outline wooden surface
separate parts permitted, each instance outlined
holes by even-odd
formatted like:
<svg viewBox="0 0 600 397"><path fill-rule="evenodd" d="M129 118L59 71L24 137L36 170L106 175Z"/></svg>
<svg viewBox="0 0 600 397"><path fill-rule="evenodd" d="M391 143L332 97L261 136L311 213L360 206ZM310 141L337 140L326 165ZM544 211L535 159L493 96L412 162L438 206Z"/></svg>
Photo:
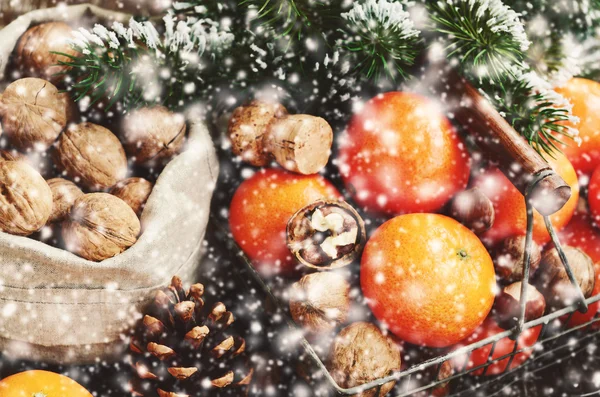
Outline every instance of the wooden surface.
<svg viewBox="0 0 600 397"><path fill-rule="evenodd" d="M20 15L33 10L54 7L61 5L71 5L87 3L99 6L104 8L126 12L139 15L157 15L169 6L169 0L0 0L0 27L4 26L9 23Z"/></svg>

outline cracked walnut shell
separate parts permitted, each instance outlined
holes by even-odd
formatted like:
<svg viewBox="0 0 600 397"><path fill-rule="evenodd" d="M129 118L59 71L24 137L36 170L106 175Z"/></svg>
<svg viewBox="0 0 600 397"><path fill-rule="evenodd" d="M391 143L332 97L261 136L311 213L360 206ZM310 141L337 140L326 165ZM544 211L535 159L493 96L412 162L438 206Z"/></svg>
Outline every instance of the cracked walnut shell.
<svg viewBox="0 0 600 397"><path fill-rule="evenodd" d="M137 164L141 164L168 159L179 151L183 145L186 132L186 126L184 117L180 114L171 112L167 108L160 106L154 107L146 107L135 110L125 117L123 124L123 142L129 156L131 156Z"/></svg>
<svg viewBox="0 0 600 397"><path fill-rule="evenodd" d="M25 162L19 161L0 161L0 231L16 235L27 236L38 230L44 226L51 213L52 207L52 193L48 185L41 175Z"/></svg>
<svg viewBox="0 0 600 397"><path fill-rule="evenodd" d="M91 193L78 198L71 209L68 220L65 222L62 233L68 250L88 260L99 261L116 256L124 251L135 243L140 232L140 223L135 213L124 201L112 195L105 193Z"/></svg>
<svg viewBox="0 0 600 397"><path fill-rule="evenodd" d="M67 124L68 103L64 97L52 83L38 78L26 78L17 80L9 85L4 92L0 101L0 114L2 118L2 128L14 146L20 150L31 149L38 151L45 151L56 139Z"/></svg>
<svg viewBox="0 0 600 397"><path fill-rule="evenodd" d="M106 128L89 122L70 126L60 137L57 148L57 162L74 180L93 190L100 190L112 187L120 180L124 178L127 172L127 161L123 147L116 136Z"/></svg>

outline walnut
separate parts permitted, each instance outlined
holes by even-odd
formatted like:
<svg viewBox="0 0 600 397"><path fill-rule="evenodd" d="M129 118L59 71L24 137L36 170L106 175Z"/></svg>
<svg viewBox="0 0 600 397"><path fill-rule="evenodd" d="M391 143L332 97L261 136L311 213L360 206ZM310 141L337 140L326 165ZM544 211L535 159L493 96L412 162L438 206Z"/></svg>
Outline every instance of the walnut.
<svg viewBox="0 0 600 397"><path fill-rule="evenodd" d="M52 192L53 200L53 206L51 215L47 222L55 222L64 220L69 212L76 199L84 195L84 193L73 182L60 178L54 178L47 181L48 184Z"/></svg>
<svg viewBox="0 0 600 397"><path fill-rule="evenodd" d="M46 179L53 171L54 166L51 161L50 157L47 152L30 152L26 154L23 154L15 150L0 150L0 161L24 161Z"/></svg>
<svg viewBox="0 0 600 397"><path fill-rule="evenodd" d="M16 54L16 61L19 67L29 75L42 77L51 80L55 81L61 78L55 74L68 70L68 66L58 64L62 61L69 61L68 57L53 52L59 52L70 55L78 55L68 41L73 37L72 33L73 29L64 22L48 22L30 28L20 38L15 50Z"/></svg>
<svg viewBox="0 0 600 397"><path fill-rule="evenodd" d="M140 232L140 222L131 208L122 200L112 195L105 193L91 193L78 198L71 209L67 220L64 225L62 234L68 250L86 259L94 261L101 261L119 254L134 244Z"/></svg>
<svg viewBox="0 0 600 397"><path fill-rule="evenodd" d="M145 107L134 111L125 117L123 124L123 137L124 145L129 156L133 157L135 162L139 164L153 162L168 159L179 151L183 145L186 131L186 125L183 115L170 112L167 108L160 106L154 107Z"/></svg>
<svg viewBox="0 0 600 397"><path fill-rule="evenodd" d="M319 332L330 331L346 320L350 307L350 285L344 277L338 274L330 272L320 272L306 275L297 282L293 284L290 290L290 311L294 321L312 332Z"/></svg>
<svg viewBox="0 0 600 397"><path fill-rule="evenodd" d="M20 150L33 149L37 151L45 151L56 139L67 124L67 102L64 97L52 83L38 78L25 78L17 80L9 85L4 92L0 104L0 115L2 119L2 127L13 145Z"/></svg>
<svg viewBox="0 0 600 397"><path fill-rule="evenodd" d="M101 126L87 122L70 126L60 137L57 148L57 162L69 176L86 187L93 190L99 190L112 187L120 180L124 178L127 172L127 161L124 150L117 137L109 130Z"/></svg>
<svg viewBox="0 0 600 397"><path fill-rule="evenodd" d="M118 183L111 189L110 193L126 202L134 211L140 217L146 202L153 188L153 184L145 179L143 178L134 177L132 178L128 178Z"/></svg>
<svg viewBox="0 0 600 397"><path fill-rule="evenodd" d="M7 150L0 150L0 161L27 161L27 157L22 154L14 150L9 151Z"/></svg>
<svg viewBox="0 0 600 397"><path fill-rule="evenodd" d="M523 280L525 241L525 236L513 236L504 240L494 258L494 263L497 275L504 281L511 283ZM530 259L530 275L529 280L531 281L540 264L541 258L541 250L538 244L532 241L532 245Z"/></svg>
<svg viewBox="0 0 600 397"><path fill-rule="evenodd" d="M345 328L337 335L331 348L328 366L330 373L339 386L347 388L359 386L401 369L401 362L400 349L390 337L382 334L378 327L373 324L365 322L356 322ZM384 396L394 387L395 382L393 381L382 386L378 394L376 388L367 390L355 396L365 397Z"/></svg>
<svg viewBox="0 0 600 397"><path fill-rule="evenodd" d="M19 161L0 161L0 231L16 235L27 236L38 230L44 226L52 211L52 193L48 185L41 175L25 162Z"/></svg>
<svg viewBox="0 0 600 397"><path fill-rule="evenodd" d="M78 106L67 92L60 92L58 96L60 100L62 100L66 109L67 125L69 122L73 122L79 118L80 111Z"/></svg>

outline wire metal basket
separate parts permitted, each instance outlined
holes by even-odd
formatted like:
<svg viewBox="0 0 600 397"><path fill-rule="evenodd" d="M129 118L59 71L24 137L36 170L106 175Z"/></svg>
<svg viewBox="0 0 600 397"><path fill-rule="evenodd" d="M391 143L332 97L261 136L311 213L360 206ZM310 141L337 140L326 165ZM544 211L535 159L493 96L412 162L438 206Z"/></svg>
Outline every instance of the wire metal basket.
<svg viewBox="0 0 600 397"><path fill-rule="evenodd" d="M339 395L354 395L370 390L377 396L382 386L394 380L396 385L390 394L398 397L411 395L428 396L435 396L435 389L450 382L452 392L448 395L457 396L466 395L494 383L500 383L516 372L532 366L536 362L542 362L551 355L553 359L564 350L566 356L572 349L572 344L559 344L564 335L577 334L575 339L580 343L597 336L600 332L592 329L592 324L600 321L600 313L596 313L592 320L576 326L568 327L576 311L585 312L591 304L600 300L600 295L585 299L573 273L548 216L544 216L544 222L569 278L578 293L576 301L571 305L529 322L524 322L526 300L521 301L519 318L514 328L416 364L365 384L349 388L340 387L329 372L323 360L305 337L299 341L316 368L320 370L332 390ZM233 240L229 232L218 219L217 215L213 214L213 225L225 235L232 253L236 253L244 267L244 272L251 277L245 281L258 286L268 300L284 314L289 327L300 332L299 328L290 317L285 305L274 294L268 282L263 279L254 268L251 262ZM528 195L526 195L527 225L525 253L525 265L523 271L523 280L529 280L530 264L533 237L534 210ZM541 327L537 341L534 345L521 347L517 342L519 335L526 331L536 327ZM486 363L469 367L472 354L479 349L485 349L490 347ZM498 342L509 337L513 344L512 352L493 358ZM465 363L459 368L454 363L452 375L442 379L438 376L444 363L459 361ZM531 350L533 354L522 365L511 368L513 361L519 354ZM500 362L506 362L505 369L499 375L485 376L491 366ZM530 184L531 188L546 176L544 171L534 177ZM416 378L427 378L431 379L424 384L412 382ZM522 283L521 296L527 296L527 283Z"/></svg>

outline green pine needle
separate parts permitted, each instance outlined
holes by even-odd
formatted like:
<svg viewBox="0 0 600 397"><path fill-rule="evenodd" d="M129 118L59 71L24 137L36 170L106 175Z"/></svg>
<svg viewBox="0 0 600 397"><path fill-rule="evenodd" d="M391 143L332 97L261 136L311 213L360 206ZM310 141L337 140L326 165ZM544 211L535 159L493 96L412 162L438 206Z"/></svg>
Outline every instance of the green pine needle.
<svg viewBox="0 0 600 397"><path fill-rule="evenodd" d="M427 7L435 24L435 30L442 34L447 45L448 57L457 57L464 66L463 71L479 79L488 78L493 81L500 82L515 77L517 71L523 68L524 52L529 44L527 40L522 26L517 19L517 14L506 6L499 14L497 8L492 11L488 5L492 0L483 1L469 0L452 1L439 1L427 2Z"/></svg>
<svg viewBox="0 0 600 397"><path fill-rule="evenodd" d="M161 62L153 53L141 48L131 48L124 44L118 49L95 46L89 43L80 57L59 54L69 57L69 61L63 61L59 63L70 67L69 76L71 82L69 91L75 102L78 102L89 96L88 108L91 108L104 99L108 99L104 111L110 111L118 102L126 108L131 108L147 102L143 101L142 89L136 83L136 73L130 73L134 61L142 57L150 57L153 63L160 64Z"/></svg>
<svg viewBox="0 0 600 397"><path fill-rule="evenodd" d="M404 78L408 76L406 68L412 66L418 53L422 50L420 37L420 32L414 28L409 13L405 11L400 3L383 0L369 0L362 2L357 2L349 12L341 15L346 21L347 39L343 41L345 48L356 56L357 60L356 69L368 78L374 77L379 78L384 74L394 80L397 74Z"/></svg>
<svg viewBox="0 0 600 397"><path fill-rule="evenodd" d="M70 93L75 101L89 100L88 108L93 107L102 101L104 110L108 111L118 104L120 111L124 112L139 106L161 104L173 109L179 109L203 81L198 73L213 65L220 53L229 48L234 38L228 30L210 19L193 16L182 19L170 11L163 19L165 32L159 33L152 22L138 22L131 18L128 28L117 22L109 29L101 25L95 25L91 30L81 29L75 31L72 44L79 54L75 56L65 55L68 59L60 63L69 67L69 72L63 75Z"/></svg>
<svg viewBox="0 0 600 397"><path fill-rule="evenodd" d="M545 76L550 76L555 73L559 72L564 69L567 55L565 53L563 46L562 38L558 33L552 32L548 37L534 37L532 45L527 53L528 64L538 73Z"/></svg>
<svg viewBox="0 0 600 397"><path fill-rule="evenodd" d="M561 152L560 146L568 145L574 136L574 131L568 125L578 122L572 115L569 108L562 106L554 91L535 91L531 83L524 78L504 83L496 95L492 97L488 96L494 105L514 127L543 158L547 155L554 158L555 154Z"/></svg>
<svg viewBox="0 0 600 397"><path fill-rule="evenodd" d="M324 13L327 4L323 1L317 0L241 0L240 5L256 10L257 14L255 19L263 26L273 30L278 38L288 38L288 48L290 48L294 39L299 41L308 35L311 28L315 23L313 20L318 18L320 14Z"/></svg>

